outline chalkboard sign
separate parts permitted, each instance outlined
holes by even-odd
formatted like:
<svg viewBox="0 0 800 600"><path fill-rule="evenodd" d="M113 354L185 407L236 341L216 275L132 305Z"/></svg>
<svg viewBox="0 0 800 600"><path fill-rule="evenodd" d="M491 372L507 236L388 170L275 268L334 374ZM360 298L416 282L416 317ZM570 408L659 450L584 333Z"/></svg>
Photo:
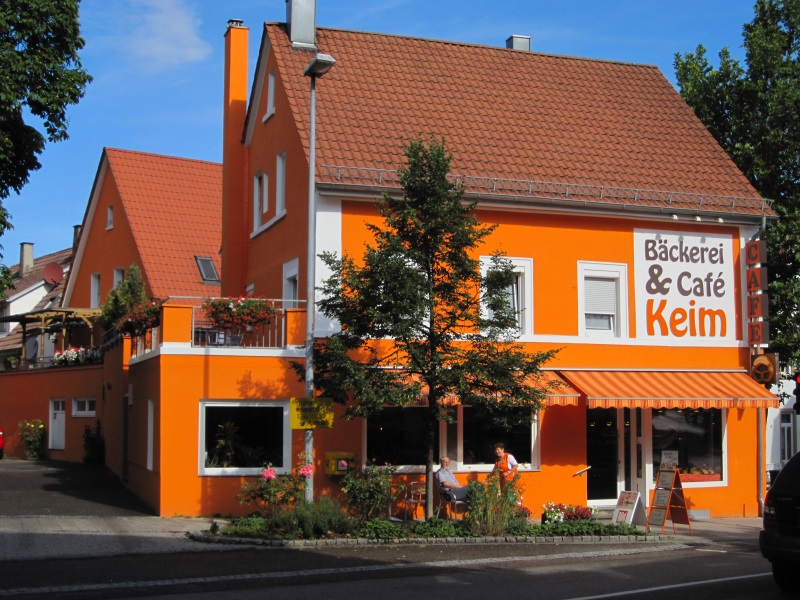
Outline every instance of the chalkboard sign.
<svg viewBox="0 0 800 600"><path fill-rule="evenodd" d="M675 523L689 525L690 536L693 534L680 478L680 473L676 468L659 470L656 481L656 488L653 495L653 501L650 508L647 524L647 531L650 532L651 526L661 527L661 533L664 533L667 517L672 521L673 532L676 532Z"/></svg>

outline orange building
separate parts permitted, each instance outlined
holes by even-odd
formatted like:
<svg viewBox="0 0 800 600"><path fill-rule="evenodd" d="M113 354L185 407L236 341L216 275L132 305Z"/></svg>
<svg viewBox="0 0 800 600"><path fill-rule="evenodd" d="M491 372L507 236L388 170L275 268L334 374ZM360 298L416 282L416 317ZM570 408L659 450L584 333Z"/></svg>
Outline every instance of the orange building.
<svg viewBox="0 0 800 600"><path fill-rule="evenodd" d="M516 35L502 48L315 27L313 0L288 0L287 23L265 23L255 75L248 95L248 28L231 20L226 36L224 147L221 202L221 295L273 297L281 310L267 331L249 332L241 340L208 325L198 299L216 294L208 287L182 294L166 276L164 287L155 286L147 251L166 261L173 236L196 232L194 219L154 217L165 203L144 203L140 214L150 214L149 237L134 234L118 251L97 219L115 190L96 184L67 294L70 305L92 305L94 273L99 273L103 295L107 270L139 252L153 295L170 296L159 328L133 345L106 353L103 397L110 466L161 516L247 513L233 498L240 485L267 463L286 473L300 460L306 432L291 427L291 400L305 394L289 363L304 360L305 286L309 243L310 81L303 72L318 52L331 55L336 63L316 84L315 250L360 257L370 237L367 225L380 223L373 202L383 192L398 193L397 170L410 137L442 136L454 157L453 174L464 184L482 222L499 224L480 256L502 249L515 266L521 341L532 350L562 349L547 367L550 377L566 382L528 426L505 432L486 428L464 405L458 408L456 423L440 425L438 455L448 454L458 479L482 478L491 469L490 444L501 439L520 462L525 505L536 515L544 502L612 505L622 490L637 491L648 504L659 465L664 457L679 463L689 510L716 516L757 516L763 491L763 410L778 400L749 378L744 248L775 216L658 70L649 66L537 54ZM326 452L353 453L359 465L369 460L397 465L403 478L423 473L420 408L389 409L373 420L343 421L314 432L315 495L336 492L339 478L323 473ZM317 314L315 335L323 338L338 327ZM138 171L127 184L141 190L152 173ZM234 438L242 451L232 459L219 450ZM318 261L316 282L326 276ZM125 213L135 231L132 206Z"/></svg>

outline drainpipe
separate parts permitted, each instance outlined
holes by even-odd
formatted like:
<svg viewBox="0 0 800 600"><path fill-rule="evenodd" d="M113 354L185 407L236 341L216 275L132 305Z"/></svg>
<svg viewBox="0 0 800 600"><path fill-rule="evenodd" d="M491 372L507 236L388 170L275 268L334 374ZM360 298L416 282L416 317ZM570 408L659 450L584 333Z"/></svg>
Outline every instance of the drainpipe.
<svg viewBox="0 0 800 600"><path fill-rule="evenodd" d="M765 465L764 440L764 421L765 423L764 407L758 408L757 429L757 486L758 512L759 517L763 517L764 511ZM766 217L762 215L762 221L759 230L751 237L751 241L759 240L766 228Z"/></svg>

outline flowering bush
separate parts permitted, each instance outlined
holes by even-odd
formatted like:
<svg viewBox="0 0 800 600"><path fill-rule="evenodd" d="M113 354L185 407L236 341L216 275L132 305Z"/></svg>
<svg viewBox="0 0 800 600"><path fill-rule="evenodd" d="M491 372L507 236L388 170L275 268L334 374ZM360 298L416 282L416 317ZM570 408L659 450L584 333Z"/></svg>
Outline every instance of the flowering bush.
<svg viewBox="0 0 800 600"><path fill-rule="evenodd" d="M249 326L255 326L269 323L272 317L278 312L272 302L262 298L252 297L243 297L238 299L230 298L220 298L206 299L202 304L207 316L213 327L224 328L241 328Z"/></svg>
<svg viewBox="0 0 800 600"><path fill-rule="evenodd" d="M313 474L313 466L309 464L297 468L295 474L277 475L272 465L263 469L260 479L244 483L235 499L241 504L252 504L263 515L271 514L283 509L293 508L298 501L302 499L308 478Z"/></svg>
<svg viewBox="0 0 800 600"><path fill-rule="evenodd" d="M147 330L160 325L162 301L156 298L152 298L146 301L135 304L116 324L117 330L121 333L126 333L133 337L140 336L144 334Z"/></svg>
<svg viewBox="0 0 800 600"><path fill-rule="evenodd" d="M45 438L46 432L42 419L34 419L29 421L27 420L23 421L18 424L21 439L25 445L25 458L30 459L44 458L46 455Z"/></svg>
<svg viewBox="0 0 800 600"><path fill-rule="evenodd" d="M543 505L544 512L542 522L557 523L567 521L587 520L592 519L595 512L594 508L561 504L557 504L552 502Z"/></svg>
<svg viewBox="0 0 800 600"><path fill-rule="evenodd" d="M62 351L55 351L53 359L53 366L60 366L87 364L101 362L103 355L103 351L101 347L82 347L78 348L70 347Z"/></svg>

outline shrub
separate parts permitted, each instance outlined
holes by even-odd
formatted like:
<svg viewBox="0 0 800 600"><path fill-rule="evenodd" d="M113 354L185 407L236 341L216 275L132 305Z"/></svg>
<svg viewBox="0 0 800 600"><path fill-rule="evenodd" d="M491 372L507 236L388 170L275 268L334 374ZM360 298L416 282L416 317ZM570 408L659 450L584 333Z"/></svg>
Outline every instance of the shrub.
<svg viewBox="0 0 800 600"><path fill-rule="evenodd" d="M375 518L362 522L358 529L358 536L373 539L394 539L406 537L407 533L407 529L401 524L378 518Z"/></svg>
<svg viewBox="0 0 800 600"><path fill-rule="evenodd" d="M466 518L470 531L474 535L498 535L506 532L517 511L516 501L522 491L519 485L519 479L516 475L512 480L501 485L499 477L493 474L488 477L483 484L475 482L470 482L467 497L467 507Z"/></svg>
<svg viewBox="0 0 800 600"><path fill-rule="evenodd" d="M298 466L295 474L277 475L272 467L264 468L260 479L253 481L245 482L236 496L236 500L241 504L251 504L263 515L273 514L282 510L294 508L299 500L303 498L307 478L314 472L311 465Z"/></svg>
<svg viewBox="0 0 800 600"><path fill-rule="evenodd" d="M253 515L232 520L221 534L234 537L274 539L316 539L328 537L344 537L352 534L355 522L345 512L341 504L329 498L323 498L316 504L302 502L291 508L271 512L265 515Z"/></svg>
<svg viewBox="0 0 800 600"><path fill-rule="evenodd" d="M46 457L46 447L45 443L46 431L43 421L39 419L21 421L18 425L20 432L20 436L25 446L25 457L28 459L37 459Z"/></svg>
<svg viewBox="0 0 800 600"><path fill-rule="evenodd" d="M355 471L349 471L342 479L342 489L345 496L347 505L351 513L363 521L374 519L391 504L397 494L403 491L403 486L397 487L393 490L390 480L397 468L390 466L379 467L375 465L367 465L362 473Z"/></svg>
<svg viewBox="0 0 800 600"><path fill-rule="evenodd" d="M413 524L411 528L413 534L423 537L428 537L439 538L454 537L458 535L458 531L455 525L449 521L433 517L429 520Z"/></svg>
<svg viewBox="0 0 800 600"><path fill-rule="evenodd" d="M116 328L121 333L126 333L133 337L144 335L147 330L159 326L161 318L162 301L156 298L152 298L133 305L125 315L116 322Z"/></svg>
<svg viewBox="0 0 800 600"><path fill-rule="evenodd" d="M85 426L83 437L83 443L84 453L83 462L92 465L100 465L104 464L105 458L105 442L101 433L101 425L98 419L94 431L89 425Z"/></svg>

